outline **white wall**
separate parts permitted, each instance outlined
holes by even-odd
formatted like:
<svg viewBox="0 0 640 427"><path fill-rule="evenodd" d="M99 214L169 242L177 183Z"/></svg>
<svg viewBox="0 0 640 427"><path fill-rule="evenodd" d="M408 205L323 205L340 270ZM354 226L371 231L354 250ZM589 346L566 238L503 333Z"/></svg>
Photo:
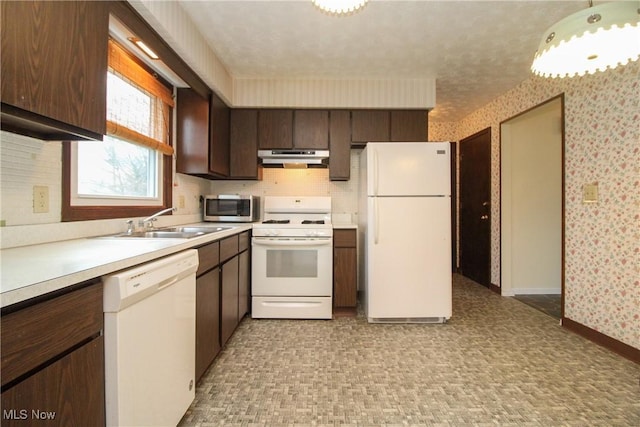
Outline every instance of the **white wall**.
<svg viewBox="0 0 640 427"><path fill-rule="evenodd" d="M562 224L562 141L561 100L556 99L501 125L501 134L502 256L502 295L535 294L561 294Z"/></svg>

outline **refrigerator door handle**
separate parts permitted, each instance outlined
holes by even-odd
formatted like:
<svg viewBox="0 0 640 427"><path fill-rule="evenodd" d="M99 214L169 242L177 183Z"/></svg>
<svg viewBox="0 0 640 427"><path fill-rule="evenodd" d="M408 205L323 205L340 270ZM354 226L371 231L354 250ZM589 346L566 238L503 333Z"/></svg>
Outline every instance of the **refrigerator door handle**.
<svg viewBox="0 0 640 427"><path fill-rule="evenodd" d="M374 243L378 245L379 239L379 216L378 199L376 196L374 199Z"/></svg>
<svg viewBox="0 0 640 427"><path fill-rule="evenodd" d="M379 165L378 160L378 153L376 149L373 149L373 166L374 192L374 196L378 196L378 189L379 185L378 170Z"/></svg>

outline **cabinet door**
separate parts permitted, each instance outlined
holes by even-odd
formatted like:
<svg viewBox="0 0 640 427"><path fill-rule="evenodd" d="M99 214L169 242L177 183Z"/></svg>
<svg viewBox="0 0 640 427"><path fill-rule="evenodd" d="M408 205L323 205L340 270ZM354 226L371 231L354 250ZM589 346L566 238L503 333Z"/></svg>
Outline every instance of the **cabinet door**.
<svg viewBox="0 0 640 427"><path fill-rule="evenodd" d="M294 120L293 143L294 148L308 149L329 150L329 112L326 110L296 110L294 113Z"/></svg>
<svg viewBox="0 0 640 427"><path fill-rule="evenodd" d="M356 269L356 248L334 248L334 307L339 308L355 308L357 300Z"/></svg>
<svg viewBox="0 0 640 427"><path fill-rule="evenodd" d="M356 230L350 229L345 229L341 230L334 230L334 308L339 309L350 309L351 314L355 314L355 310L357 305L357 267Z"/></svg>
<svg viewBox="0 0 640 427"><path fill-rule="evenodd" d="M354 110L352 113L352 141L358 145L368 142L377 141L390 141L390 116L389 111L381 110Z"/></svg>
<svg viewBox="0 0 640 427"><path fill-rule="evenodd" d="M239 270L238 313L238 322L249 312L250 284L249 282L250 272L250 258L249 251L244 251L239 256Z"/></svg>
<svg viewBox="0 0 640 427"><path fill-rule="evenodd" d="M235 256L222 266L222 290L221 313L221 342L223 346L226 343L233 333L238 323L238 289L239 257Z"/></svg>
<svg viewBox="0 0 640 427"><path fill-rule="evenodd" d="M176 106L177 122L176 134L177 138L176 157L176 171L183 174L205 175L209 174L209 118L210 110L209 99L203 97L191 89L182 88L178 89Z"/></svg>
<svg viewBox="0 0 640 427"><path fill-rule="evenodd" d="M196 283L196 379L200 379L219 352L221 347L220 338L220 269L216 268L197 278Z"/></svg>
<svg viewBox="0 0 640 427"><path fill-rule="evenodd" d="M428 112L425 110L395 110L391 112L391 141L405 142L424 141L428 141L427 128L427 122Z"/></svg>
<svg viewBox="0 0 640 427"><path fill-rule="evenodd" d="M229 178L261 179L260 169L258 166L257 149L258 150L258 110L232 109L230 115L230 167Z"/></svg>
<svg viewBox="0 0 640 427"><path fill-rule="evenodd" d="M258 117L258 140L260 149L289 149L293 147L293 110L260 110Z"/></svg>
<svg viewBox="0 0 640 427"><path fill-rule="evenodd" d="M329 172L330 180L350 180L351 133L351 119L350 112L345 110L331 110L330 115L330 153Z"/></svg>
<svg viewBox="0 0 640 427"><path fill-rule="evenodd" d="M230 108L214 93L211 97L211 106L210 121L209 125L211 133L209 149L209 165L211 173L226 178L229 174L229 165L230 127Z"/></svg>
<svg viewBox="0 0 640 427"><path fill-rule="evenodd" d="M15 125L17 129L9 129L22 133L19 128L32 126L20 119L38 123L31 128L32 135L45 139L100 139L106 132L106 96L108 21L109 2L77 1L1 1L1 23L1 95L3 116L2 121L3 129ZM76 138L71 135L81 135Z"/></svg>
<svg viewBox="0 0 640 427"><path fill-rule="evenodd" d="M3 415L2 426L49 425L80 426L101 426L105 424L104 387L104 337L100 336L25 379L9 389L3 390L1 398Z"/></svg>

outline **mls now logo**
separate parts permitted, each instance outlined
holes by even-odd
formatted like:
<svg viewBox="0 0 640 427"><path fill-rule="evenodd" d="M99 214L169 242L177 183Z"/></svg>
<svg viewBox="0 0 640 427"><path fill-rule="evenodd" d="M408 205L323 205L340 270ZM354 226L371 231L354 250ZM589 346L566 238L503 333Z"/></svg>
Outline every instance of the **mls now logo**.
<svg viewBox="0 0 640 427"><path fill-rule="evenodd" d="M35 409L29 411L25 409L18 410L16 409L12 409L6 410L6 409L2 411L3 419L8 420L25 420L29 419L38 420L53 420L56 416L56 412L50 411L43 411Z"/></svg>

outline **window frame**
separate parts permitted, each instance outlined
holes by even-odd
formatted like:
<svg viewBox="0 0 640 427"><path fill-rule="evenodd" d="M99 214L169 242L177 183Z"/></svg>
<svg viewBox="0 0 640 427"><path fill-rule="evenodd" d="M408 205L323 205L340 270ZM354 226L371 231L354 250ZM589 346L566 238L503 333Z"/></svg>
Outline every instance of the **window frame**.
<svg viewBox="0 0 640 427"><path fill-rule="evenodd" d="M89 220L123 218L127 217L148 216L162 209L168 208L172 206L172 192L173 160L172 156L162 155L162 176L161 180L162 190L162 204L149 206L113 205L95 205L87 206L71 205L71 187L72 183L71 174L71 141L64 141L62 145L62 165L63 163L62 196L63 201L62 208L62 222Z"/></svg>

